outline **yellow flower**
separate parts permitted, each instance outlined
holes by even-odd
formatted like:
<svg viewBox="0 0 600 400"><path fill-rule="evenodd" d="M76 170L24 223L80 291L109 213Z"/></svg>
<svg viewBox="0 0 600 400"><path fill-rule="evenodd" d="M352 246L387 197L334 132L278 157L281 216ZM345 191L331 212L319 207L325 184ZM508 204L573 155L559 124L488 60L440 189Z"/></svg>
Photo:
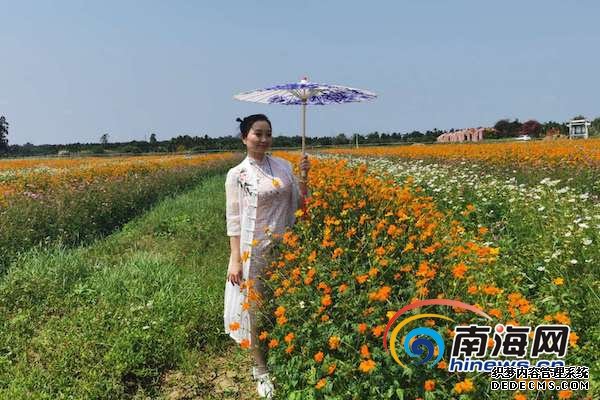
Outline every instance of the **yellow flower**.
<svg viewBox="0 0 600 400"><path fill-rule="evenodd" d="M246 260L248 259L250 254L249 251L244 251L241 256L241 258L242 262L248 261Z"/></svg>
<svg viewBox="0 0 600 400"><path fill-rule="evenodd" d="M329 347L332 350L339 348L340 342L341 341L339 337L337 336L331 336L328 341Z"/></svg>
<svg viewBox="0 0 600 400"><path fill-rule="evenodd" d="M553 283L558 286L564 284L564 279L562 277L558 277L553 280Z"/></svg>

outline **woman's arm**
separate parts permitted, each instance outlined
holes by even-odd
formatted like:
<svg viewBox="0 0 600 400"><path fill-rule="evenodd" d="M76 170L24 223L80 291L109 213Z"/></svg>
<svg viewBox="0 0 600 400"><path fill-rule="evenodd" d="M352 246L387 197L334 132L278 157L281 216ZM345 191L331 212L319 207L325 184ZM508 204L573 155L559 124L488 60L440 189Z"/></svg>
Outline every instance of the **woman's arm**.
<svg viewBox="0 0 600 400"><path fill-rule="evenodd" d="M240 284L243 278L242 265L240 250L241 220L239 206L239 188L236 175L234 171L230 170L227 175L225 184L226 198L226 211L227 233L230 239L230 256L227 275L227 280L234 284Z"/></svg>
<svg viewBox="0 0 600 400"><path fill-rule="evenodd" d="M243 277L242 261L240 255L240 236L230 236L230 249L231 247L230 257L227 274L227 280L234 284L240 285L242 283Z"/></svg>

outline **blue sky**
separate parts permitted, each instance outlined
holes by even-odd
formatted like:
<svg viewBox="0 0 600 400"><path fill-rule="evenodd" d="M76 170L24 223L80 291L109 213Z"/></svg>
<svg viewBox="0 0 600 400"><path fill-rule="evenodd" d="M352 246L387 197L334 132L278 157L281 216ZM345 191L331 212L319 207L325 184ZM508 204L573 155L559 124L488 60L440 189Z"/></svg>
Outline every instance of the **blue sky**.
<svg viewBox="0 0 600 400"><path fill-rule="evenodd" d="M195 1L0 1L0 113L10 122L9 143L57 143L98 141L102 133L109 133L111 141L143 140L153 131L161 141L180 134L220 136L237 134L236 117L259 112L270 116L276 136L300 134L300 108L240 102L231 98L235 93L298 80L305 75L316 82L346 85L375 91L380 97L372 102L308 108L308 135L323 136L357 132L366 133L491 126L500 118L512 118L563 121L579 113L591 118L600 117L600 23L600 1L538 1L241 1L237 2Z"/></svg>

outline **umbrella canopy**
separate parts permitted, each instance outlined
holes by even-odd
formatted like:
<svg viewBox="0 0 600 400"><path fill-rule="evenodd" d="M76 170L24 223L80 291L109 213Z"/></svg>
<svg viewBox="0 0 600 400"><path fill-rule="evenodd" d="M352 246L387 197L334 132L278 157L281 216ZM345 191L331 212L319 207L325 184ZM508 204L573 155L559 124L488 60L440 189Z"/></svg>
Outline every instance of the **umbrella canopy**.
<svg viewBox="0 0 600 400"><path fill-rule="evenodd" d="M302 154L304 157L305 151L306 105L318 105L337 104L362 101L374 99L378 96L370 91L337 85L323 84L311 82L306 77L297 83L289 83L241 93L233 97L238 100L269 104L298 105L302 105ZM304 174L301 178L305 179Z"/></svg>
<svg viewBox="0 0 600 400"><path fill-rule="evenodd" d="M300 83L291 83L279 85L263 89L246 92L235 95L234 98L238 100L270 104L297 105L319 105L336 104L369 100L377 98L376 94L365 90L336 85L321 84L310 82L305 78Z"/></svg>

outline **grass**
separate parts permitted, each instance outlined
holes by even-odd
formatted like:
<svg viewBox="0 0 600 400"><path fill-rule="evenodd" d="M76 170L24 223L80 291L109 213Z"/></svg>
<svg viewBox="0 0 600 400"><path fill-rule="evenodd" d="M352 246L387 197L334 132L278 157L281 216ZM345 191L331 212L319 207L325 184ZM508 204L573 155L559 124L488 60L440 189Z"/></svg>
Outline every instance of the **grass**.
<svg viewBox="0 0 600 400"><path fill-rule="evenodd" d="M195 189L176 198L165 199L149 212L125 225L122 230L87 247L68 249L57 247L44 250L32 250L15 261L0 283L0 397L19 399L117 398L178 397L177 393L195 393L196 398L211 398L217 384L223 389L222 380L213 378L229 368L241 368L248 354L239 350L222 330L223 293L229 249L225 228L224 175L209 177ZM251 385L242 380L241 384L220 392L237 396ZM211 362L217 354L221 356L221 364ZM233 366L225 365L229 359L238 360ZM185 378L165 380L168 376ZM176 388L179 382L186 390ZM223 353L232 355L223 360Z"/></svg>

